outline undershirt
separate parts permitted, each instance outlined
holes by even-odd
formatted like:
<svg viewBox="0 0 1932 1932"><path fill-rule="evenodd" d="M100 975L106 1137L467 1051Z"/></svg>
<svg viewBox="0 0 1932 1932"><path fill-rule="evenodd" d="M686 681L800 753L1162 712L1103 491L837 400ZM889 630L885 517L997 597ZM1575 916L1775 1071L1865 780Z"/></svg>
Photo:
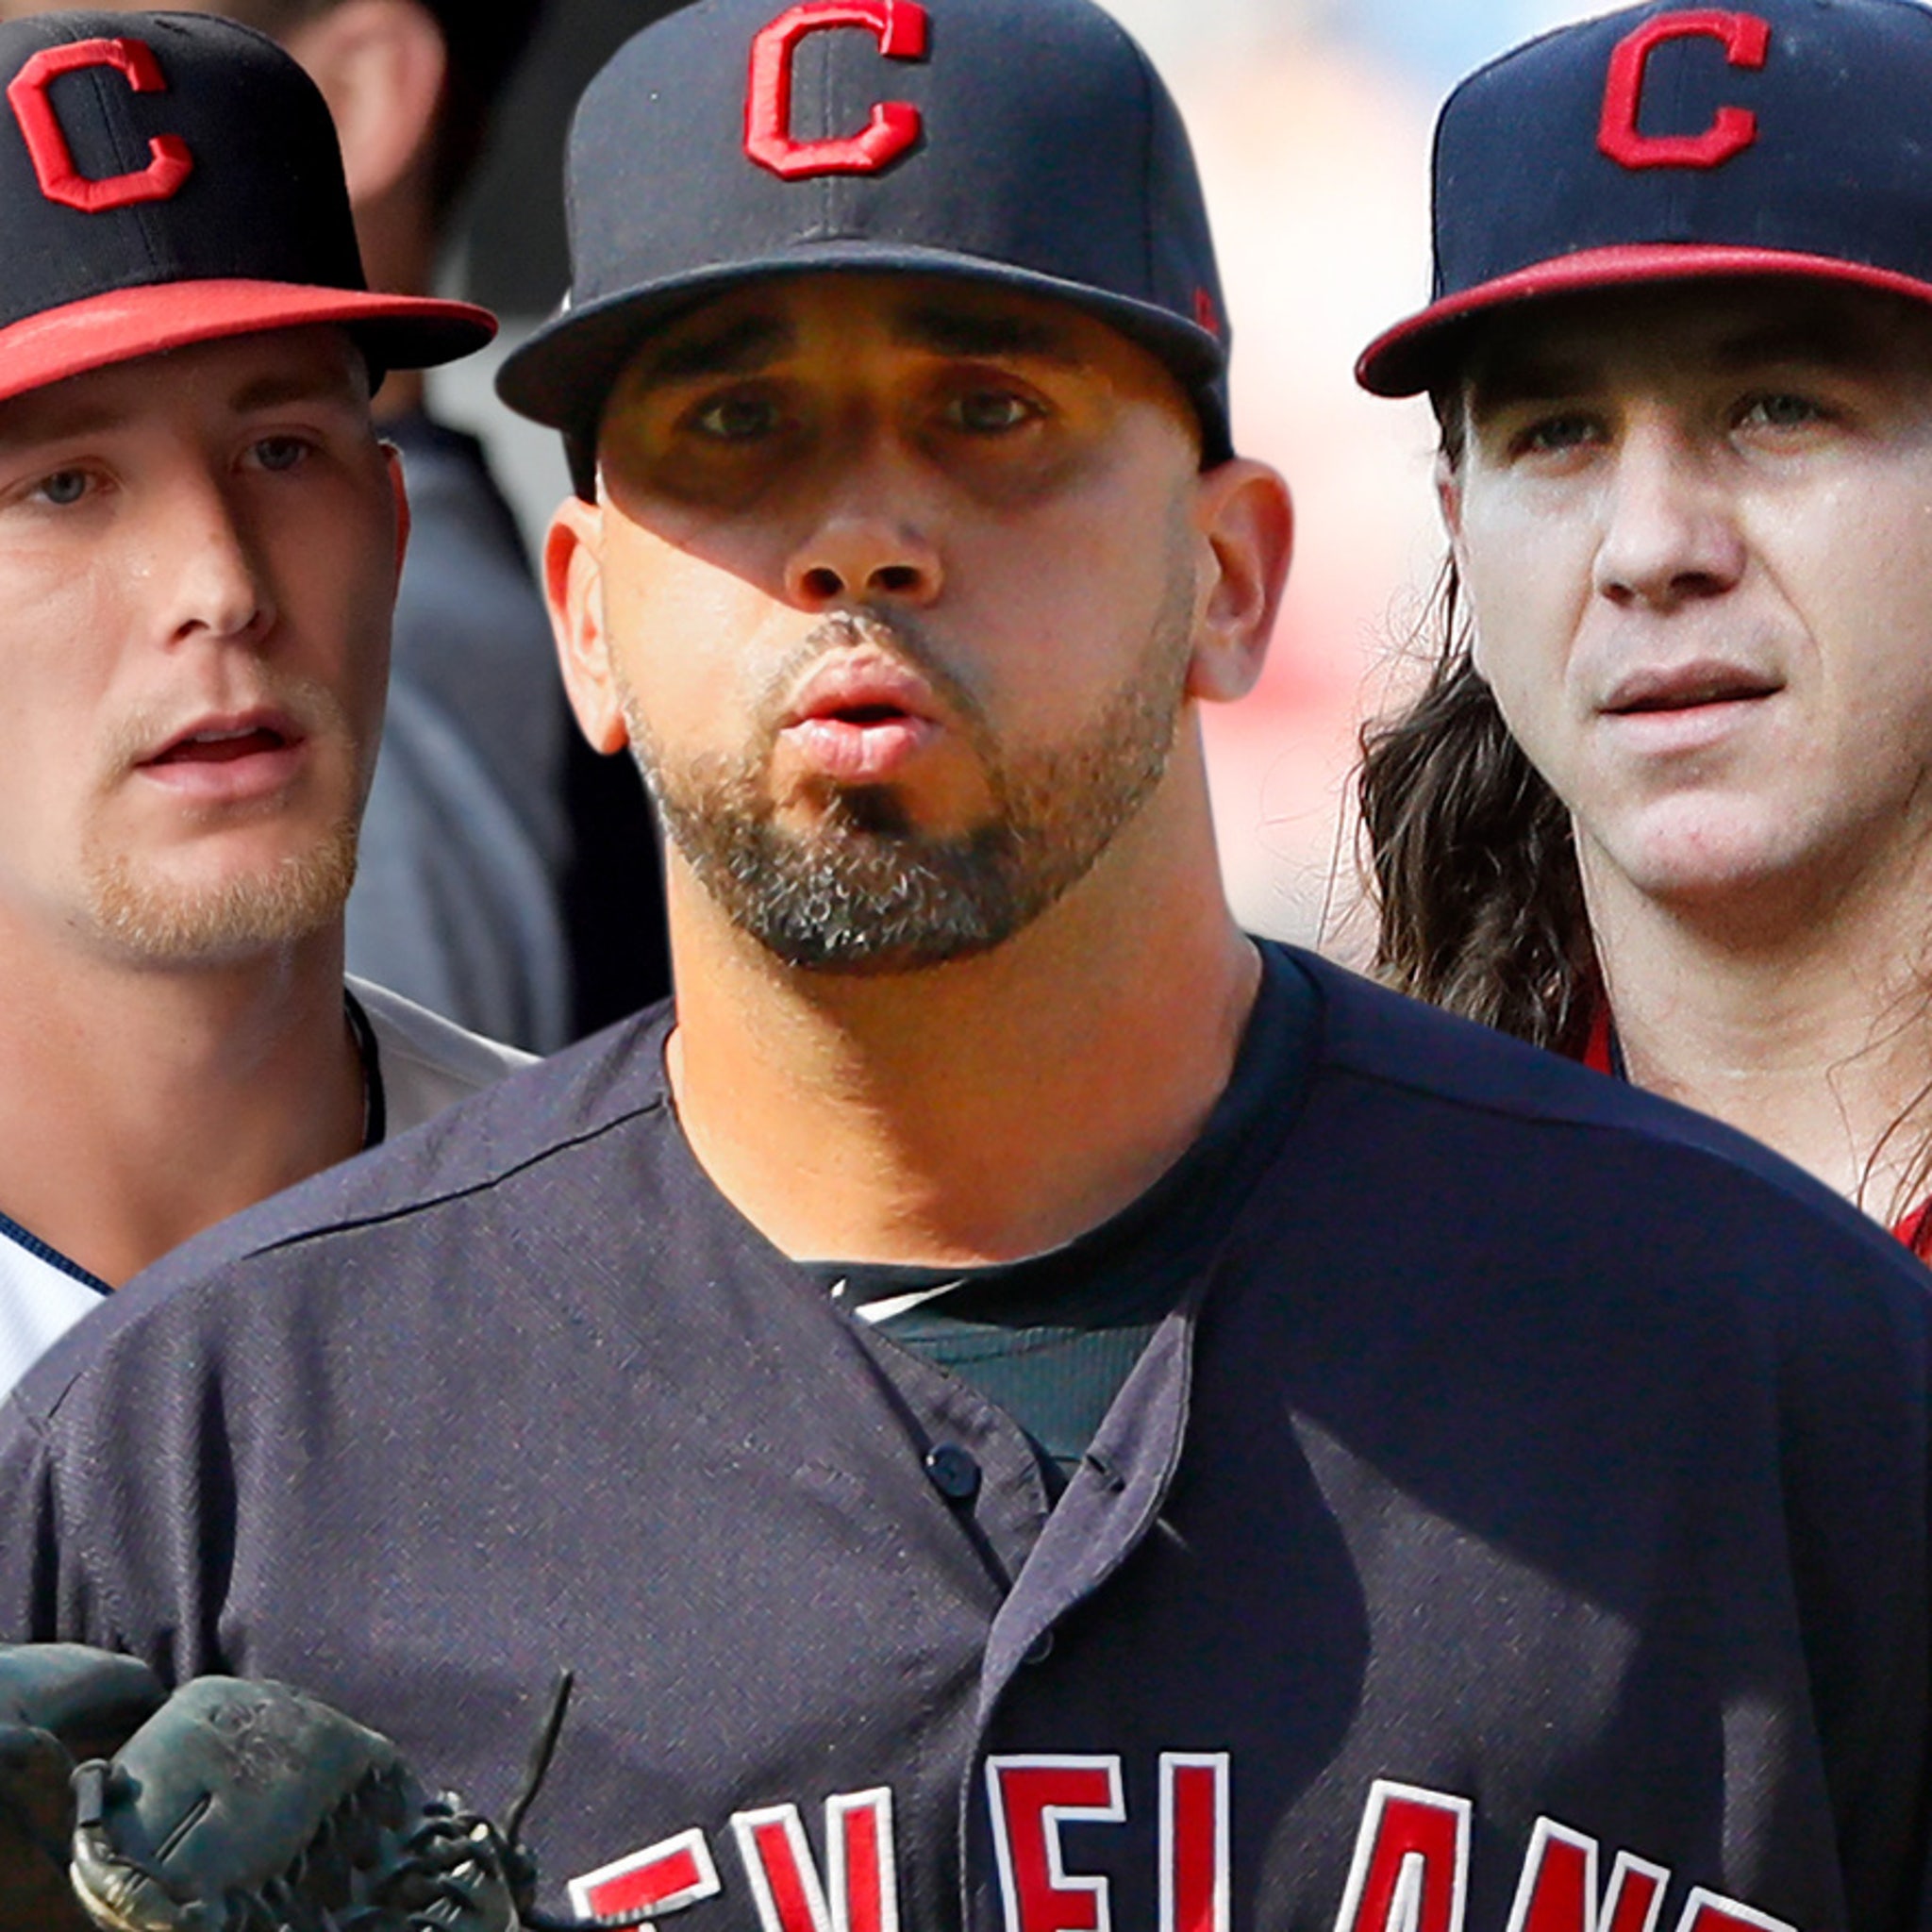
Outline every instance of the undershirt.
<svg viewBox="0 0 1932 1932"><path fill-rule="evenodd" d="M1226 1087L1194 1142L1154 1185L1108 1222L1059 1247L1020 1261L960 1271L914 1265L813 1261L803 1264L831 1295L897 1346L963 1381L1006 1412L1032 1440L1053 1495L1060 1491L1153 1332L1206 1266L1302 1091L1315 1016L1314 991L1290 958L1265 949L1261 984Z"/></svg>

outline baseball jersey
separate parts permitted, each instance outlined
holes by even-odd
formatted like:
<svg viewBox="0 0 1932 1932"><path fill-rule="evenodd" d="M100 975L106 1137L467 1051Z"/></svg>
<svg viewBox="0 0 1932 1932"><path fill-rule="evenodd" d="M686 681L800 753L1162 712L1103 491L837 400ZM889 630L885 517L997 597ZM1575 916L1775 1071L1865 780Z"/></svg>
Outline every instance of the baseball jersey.
<svg viewBox="0 0 1932 1932"><path fill-rule="evenodd" d="M1620 1080L1628 1079L1622 1050L1607 1003L1599 1002L1591 1016L1591 1026L1580 1057L1583 1064L1594 1071ZM1924 1201L1891 1224L1891 1234L1908 1249L1925 1258L1928 1224L1932 1224L1932 1201Z"/></svg>
<svg viewBox="0 0 1932 1932"><path fill-rule="evenodd" d="M1928 1866L1928 1303L1920 1265L1812 1180L1720 1125L1273 946L1259 998L1307 997L1298 1078L1253 1134L1245 1185L1053 1502L1034 1446L995 1403L854 1317L738 1214L693 1158L665 1089L661 1012L509 1078L407 1138L198 1237L54 1348L11 1395L0 1433L0 1633L126 1647L173 1677L226 1668L294 1680L391 1733L422 1772L501 1813L560 1664L579 1685L549 1781L526 1824L553 1910L649 1907L676 1932L1898 1932L1925 1924Z"/></svg>
<svg viewBox="0 0 1932 1932"><path fill-rule="evenodd" d="M383 1124L372 1141L404 1131L518 1066L528 1065L531 1057L466 1031L386 989L351 977L347 982L368 1024L366 1058L374 1117ZM0 1391L7 1390L56 1338L101 1304L110 1291L106 1282L0 1211Z"/></svg>

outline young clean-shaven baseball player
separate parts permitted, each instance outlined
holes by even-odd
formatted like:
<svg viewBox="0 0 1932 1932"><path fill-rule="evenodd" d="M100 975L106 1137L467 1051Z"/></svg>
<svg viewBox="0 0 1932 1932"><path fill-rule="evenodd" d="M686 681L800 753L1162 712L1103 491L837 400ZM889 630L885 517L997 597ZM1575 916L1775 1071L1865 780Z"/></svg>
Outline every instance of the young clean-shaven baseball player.
<svg viewBox="0 0 1932 1932"><path fill-rule="evenodd" d="M595 742L634 748L667 825L675 1003L494 1089L407 1144L315 1182L166 1263L26 1378L1 1438L0 1630L133 1649L171 1682L225 1671L291 1682L391 1734L422 1774L500 1813L553 1671L574 1668L577 1693L528 1827L548 1911L639 1915L690 1932L1905 1932L1923 1924L1932 1813L1925 1455L1932 1307L1911 1257L1813 1180L1720 1126L1237 931L1217 880L1198 715L1253 681L1288 564L1282 482L1232 448L1224 305L1182 126L1140 50L1088 0L695 0L636 36L588 92L572 136L573 298L505 368L508 399L565 434L578 487L550 532L549 590L577 713ZM125 1776L82 1821L91 1870L110 1813L134 1845L181 1840ZM292 1750L273 1795L284 1827L308 1789Z"/></svg>
<svg viewBox="0 0 1932 1932"><path fill-rule="evenodd" d="M1924 161L1922 104L1932 78L1932 12L1901 0L1778 0L1735 12L1644 6L1562 30L1509 54L1463 83L1443 110L1436 161L1436 299L1365 353L1362 380L1382 393L1431 392L1444 435L1438 483L1452 539L1456 590L1427 691L1372 734L1362 788L1381 902L1383 961L1398 983L1714 1114L1779 1148L1925 1252L1932 1175L1932 1003L1926 980L1932 849L1932 172ZM1527 148L1541 158L1533 192L1512 158Z"/></svg>
<svg viewBox="0 0 1932 1932"><path fill-rule="evenodd" d="M522 1061L375 988L343 984L341 915L382 720L390 615L408 521L392 461L370 427L369 391L385 368L451 358L488 339L488 316L459 305L370 294L364 290L331 123L319 92L268 40L224 21L73 13L0 26L0 1388L10 1384L48 1341L158 1256L225 1215L385 1138Z"/></svg>

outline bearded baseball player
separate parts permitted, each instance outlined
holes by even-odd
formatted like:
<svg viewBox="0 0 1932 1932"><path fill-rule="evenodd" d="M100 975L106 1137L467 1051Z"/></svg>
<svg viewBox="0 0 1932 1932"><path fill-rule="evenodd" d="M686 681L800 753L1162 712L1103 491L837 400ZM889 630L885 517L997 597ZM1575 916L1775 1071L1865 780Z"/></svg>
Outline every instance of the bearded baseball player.
<svg viewBox="0 0 1932 1932"><path fill-rule="evenodd" d="M372 1143L522 1061L371 986L343 987L342 909L380 726L390 616L406 520L391 461L370 429L369 387L388 365L447 359L488 339L482 311L364 291L332 131L321 96L272 44L227 23L73 14L0 29L0 649L9 689L0 736L0 1386L9 1385L46 1342L157 1256L224 1216Z"/></svg>
<svg viewBox="0 0 1932 1932"><path fill-rule="evenodd" d="M1444 109L1436 158L1437 299L1366 352L1360 376L1380 393L1431 392L1443 433L1438 484L1452 540L1454 582L1429 686L1412 708L1373 732L1361 784L1381 904L1383 962L1397 983L1715 1114L1778 1148L1924 1250L1932 1176L1932 1007L1924 982L1932 849L1932 174L1924 158L1922 103L1932 81L1932 12L1899 0L1780 0L1736 13L1647 6L1563 30L1514 52L1464 83ZM1547 165L1533 195L1505 159L1525 141Z"/></svg>
<svg viewBox="0 0 1932 1932"><path fill-rule="evenodd" d="M1923 1270L1829 1191L1729 1130L1236 930L1216 876L1198 714L1253 682L1288 561L1284 486L1230 443L1225 311L1182 126L1145 58L1088 0L697 0L637 35L589 90L571 140L575 275L569 305L506 365L508 399L564 434L579 491L552 525L546 571L568 683L591 741L636 750L667 824L676 1001L475 1099L407 1142L302 1188L155 1270L21 1385L1 1444L0 1628L126 1650L218 1713L258 1695L223 1735L304 1737L295 1693L197 1685L208 1672L290 1683L390 1735L419 1772L502 1817L554 1672L574 1668L577 1693L524 1833L541 1863L540 1908L767 1932L1296 1932L1899 1931L1923 1924L1928 1879L1927 1325ZM192 1788L150 1728L75 1801L77 1878L170 1865L195 1823L273 1790L275 1844L304 1800L303 1757ZM319 1723L316 1790L336 1791L343 1734Z"/></svg>

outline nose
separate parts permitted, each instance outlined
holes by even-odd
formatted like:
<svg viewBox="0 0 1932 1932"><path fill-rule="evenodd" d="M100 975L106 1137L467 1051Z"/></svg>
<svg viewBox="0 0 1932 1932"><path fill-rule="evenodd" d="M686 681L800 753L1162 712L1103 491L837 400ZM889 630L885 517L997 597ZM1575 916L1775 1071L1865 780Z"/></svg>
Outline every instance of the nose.
<svg viewBox="0 0 1932 1932"><path fill-rule="evenodd" d="M1738 582L1746 565L1745 546L1733 504L1710 457L1681 427L1663 422L1630 425L1622 439L1608 481L1603 531L1595 560L1594 589L1613 602L1665 609L1723 593Z"/></svg>
<svg viewBox="0 0 1932 1932"><path fill-rule="evenodd" d="M166 589L161 629L171 645L199 638L251 641L266 633L275 620L274 603L252 538L237 508L217 479L178 477L166 496L168 513L157 521L153 572Z"/></svg>
<svg viewBox="0 0 1932 1932"><path fill-rule="evenodd" d="M800 608L821 610L849 604L897 603L924 608L938 598L943 573L938 547L927 530L931 518L911 463L897 457L883 434L842 455L837 476L813 505L806 533L786 561L786 588Z"/></svg>

